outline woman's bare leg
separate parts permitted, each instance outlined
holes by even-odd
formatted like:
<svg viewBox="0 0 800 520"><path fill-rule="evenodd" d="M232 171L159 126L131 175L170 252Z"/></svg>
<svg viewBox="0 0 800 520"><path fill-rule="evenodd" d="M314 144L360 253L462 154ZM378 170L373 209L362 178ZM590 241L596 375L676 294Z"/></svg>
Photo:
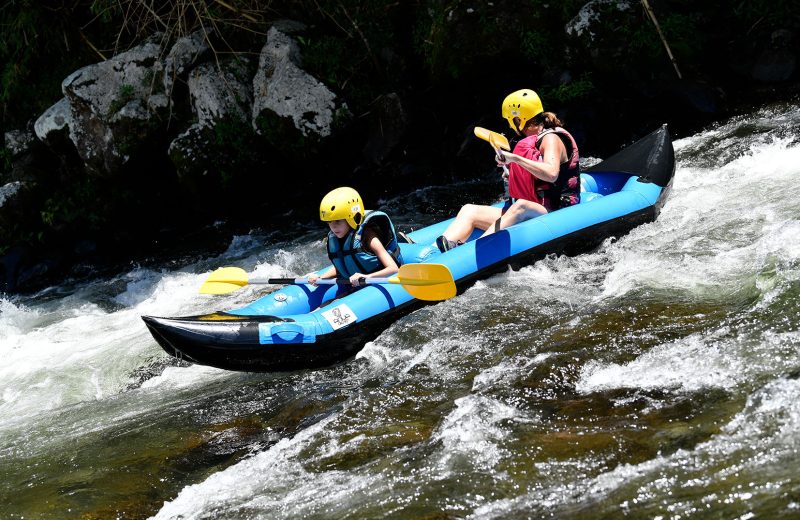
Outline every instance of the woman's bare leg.
<svg viewBox="0 0 800 520"><path fill-rule="evenodd" d="M504 214L500 217L499 222L495 221L487 228L481 238L520 222L548 213L546 208L540 204L522 199L513 203Z"/></svg>
<svg viewBox="0 0 800 520"><path fill-rule="evenodd" d="M443 234L448 240L465 242L476 228L485 230L492 226L497 219L501 217L501 209L490 206L467 204L462 207L455 219L447 228Z"/></svg>

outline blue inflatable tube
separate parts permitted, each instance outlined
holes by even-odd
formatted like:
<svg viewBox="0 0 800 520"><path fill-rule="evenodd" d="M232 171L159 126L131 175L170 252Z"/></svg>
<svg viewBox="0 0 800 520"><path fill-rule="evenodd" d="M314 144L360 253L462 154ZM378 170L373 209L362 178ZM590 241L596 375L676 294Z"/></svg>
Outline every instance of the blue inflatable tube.
<svg viewBox="0 0 800 520"><path fill-rule="evenodd" d="M348 359L400 317L430 303L415 299L399 285L370 285L339 298L337 286L290 285L259 299L244 307L205 315L175 318L143 317L149 329L162 348L170 355L196 363L234 370L259 371L285 371L326 366ZM400 244L405 262L440 263L446 265L452 273L460 294L476 281L507 269L528 265L550 254L574 255L594 249L609 237L623 235L640 224L655 220L670 190L675 171L674 154L666 125L581 174L581 203L516 225L480 239L479 230L463 245L442 254L433 244L452 219L409 233L410 243Z"/></svg>

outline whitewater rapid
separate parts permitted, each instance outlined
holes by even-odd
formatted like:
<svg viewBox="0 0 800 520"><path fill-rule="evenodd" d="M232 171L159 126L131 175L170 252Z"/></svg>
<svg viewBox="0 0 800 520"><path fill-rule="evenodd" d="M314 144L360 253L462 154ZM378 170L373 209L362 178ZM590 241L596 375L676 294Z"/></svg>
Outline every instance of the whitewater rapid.
<svg viewBox="0 0 800 520"><path fill-rule="evenodd" d="M178 363L163 353L144 327L140 315L191 315L244 305L264 290L256 287L223 297L198 296L199 284L218 265L238 265L260 277L302 275L326 262L321 240L314 234L276 244L255 235L236 237L222 255L197 259L177 270L141 268L84 286L52 288L32 297L0 298L0 460L4 460L0 498L11 518L106 511L160 519L243 518L414 518L443 512L458 518L607 517L618 515L673 518L714 513L723 517L794 517L800 508L800 479L794 470L800 457L800 106L780 105L742 116L674 142L678 167L672 191L658 219L604 245L598 251L572 258L556 257L482 281L457 298L422 309L396 322L348 363L328 370L282 374L244 374ZM430 190L383 202L404 223L415 223L415 209L447 195ZM103 481L133 471L139 484L123 489Z"/></svg>

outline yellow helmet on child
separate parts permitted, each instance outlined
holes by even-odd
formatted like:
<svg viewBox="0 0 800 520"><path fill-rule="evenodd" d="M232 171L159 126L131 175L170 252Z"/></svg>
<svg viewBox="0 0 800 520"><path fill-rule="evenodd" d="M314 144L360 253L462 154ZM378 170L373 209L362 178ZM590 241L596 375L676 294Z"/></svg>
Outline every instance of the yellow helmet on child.
<svg viewBox="0 0 800 520"><path fill-rule="evenodd" d="M509 94L504 100L502 106L502 116L508 120L510 126L518 134L520 134L528 121L543 112L543 107L540 99L535 91L528 89L522 89ZM515 126L514 118L519 118L519 127Z"/></svg>
<svg viewBox="0 0 800 520"><path fill-rule="evenodd" d="M364 207L362 199L358 192L352 188L346 187L340 187L329 192L322 200L320 204L320 219L327 222L341 219L346 220L349 225L352 229L357 229L364 217Z"/></svg>

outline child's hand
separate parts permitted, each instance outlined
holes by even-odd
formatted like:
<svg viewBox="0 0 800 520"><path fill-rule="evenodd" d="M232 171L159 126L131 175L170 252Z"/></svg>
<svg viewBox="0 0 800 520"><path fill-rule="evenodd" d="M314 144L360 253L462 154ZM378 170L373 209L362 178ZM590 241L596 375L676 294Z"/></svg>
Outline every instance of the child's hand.
<svg viewBox="0 0 800 520"><path fill-rule="evenodd" d="M360 273L355 273L349 279L353 287L358 287L361 283L361 279L366 277L364 275Z"/></svg>
<svg viewBox="0 0 800 520"><path fill-rule="evenodd" d="M312 273L308 275L307 274L306 278L309 284L316 287L317 286L317 282L319 278L319 275L315 273Z"/></svg>

